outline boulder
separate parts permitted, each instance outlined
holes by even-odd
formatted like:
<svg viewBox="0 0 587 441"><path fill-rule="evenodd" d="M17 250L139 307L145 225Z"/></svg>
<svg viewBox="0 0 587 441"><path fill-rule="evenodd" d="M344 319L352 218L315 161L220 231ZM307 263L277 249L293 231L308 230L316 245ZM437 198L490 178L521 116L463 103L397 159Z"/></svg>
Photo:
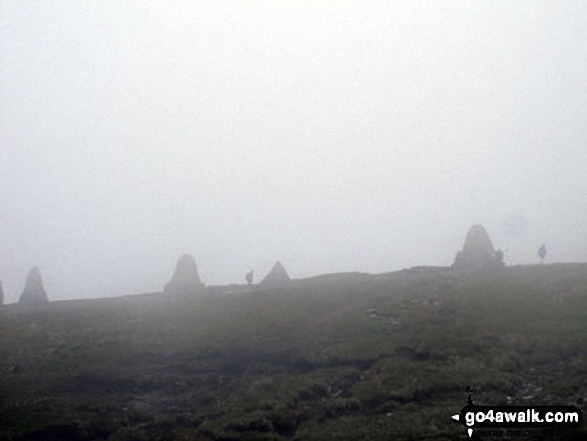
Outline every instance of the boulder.
<svg viewBox="0 0 587 441"><path fill-rule="evenodd" d="M19 299L19 304L26 305L39 305L48 303L48 297L44 289L40 272L38 267L34 266L29 272L26 279L24 289Z"/></svg>
<svg viewBox="0 0 587 441"><path fill-rule="evenodd" d="M458 252L452 267L456 269L476 269L500 267L504 266L503 259L503 252L494 250L493 245L489 236L485 229L482 225L477 224L472 226L468 232L462 250Z"/></svg>
<svg viewBox="0 0 587 441"><path fill-rule="evenodd" d="M205 286L201 281L199 276L195 259L190 254L185 254L179 257L174 274L169 282L164 287L165 294L177 296L187 296L200 293L204 290Z"/></svg>
<svg viewBox="0 0 587 441"><path fill-rule="evenodd" d="M267 275L261 280L260 285L277 285L285 283L291 280L282 264L278 260Z"/></svg>

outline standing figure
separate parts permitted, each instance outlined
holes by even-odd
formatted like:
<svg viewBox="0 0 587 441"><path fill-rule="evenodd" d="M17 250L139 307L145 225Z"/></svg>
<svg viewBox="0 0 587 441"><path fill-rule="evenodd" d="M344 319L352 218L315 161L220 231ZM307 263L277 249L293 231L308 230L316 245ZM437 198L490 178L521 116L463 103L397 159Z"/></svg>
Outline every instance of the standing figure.
<svg viewBox="0 0 587 441"><path fill-rule="evenodd" d="M540 263L542 264L545 257L547 253L546 247L544 243L543 243L539 249L538 252L538 256L540 257L541 261Z"/></svg>
<svg viewBox="0 0 587 441"><path fill-rule="evenodd" d="M254 272L252 269L250 272L246 273L245 278L249 287L253 282L253 278Z"/></svg>
<svg viewBox="0 0 587 441"><path fill-rule="evenodd" d="M2 286L2 282L0 279L0 306L2 306L4 301L4 295Z"/></svg>
<svg viewBox="0 0 587 441"><path fill-rule="evenodd" d="M504 259L504 253L501 249L497 249L495 253L495 257L499 263L503 263Z"/></svg>

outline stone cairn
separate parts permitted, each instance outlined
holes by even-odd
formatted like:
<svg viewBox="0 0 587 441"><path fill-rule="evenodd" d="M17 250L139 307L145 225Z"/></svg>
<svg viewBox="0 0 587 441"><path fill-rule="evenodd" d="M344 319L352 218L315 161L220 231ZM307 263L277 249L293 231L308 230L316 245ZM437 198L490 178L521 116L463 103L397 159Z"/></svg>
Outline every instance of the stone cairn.
<svg viewBox="0 0 587 441"><path fill-rule="evenodd" d="M289 282L291 280L288 274L282 264L278 260L267 275L261 280L260 285L278 285Z"/></svg>
<svg viewBox="0 0 587 441"><path fill-rule="evenodd" d="M185 254L179 257L175 271L171 279L164 287L164 293L173 296L190 296L201 293L205 289L205 285L201 281L199 276L195 259L190 254Z"/></svg>
<svg viewBox="0 0 587 441"><path fill-rule="evenodd" d="M30 271L26 279L24 289L19 299L19 304L29 306L34 306L48 303L48 297L44 289L40 272L38 267L34 266Z"/></svg>
<svg viewBox="0 0 587 441"><path fill-rule="evenodd" d="M471 270L504 267L503 256L502 250L494 250L493 245L489 236L485 229L482 225L477 224L472 226L469 230L462 250L457 253L455 260L452 266L455 269Z"/></svg>

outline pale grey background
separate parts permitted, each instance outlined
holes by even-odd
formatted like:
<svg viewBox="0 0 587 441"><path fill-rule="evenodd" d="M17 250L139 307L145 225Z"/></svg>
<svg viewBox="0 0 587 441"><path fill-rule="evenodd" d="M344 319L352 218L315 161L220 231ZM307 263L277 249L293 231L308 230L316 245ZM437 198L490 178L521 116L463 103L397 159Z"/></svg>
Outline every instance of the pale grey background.
<svg viewBox="0 0 587 441"><path fill-rule="evenodd" d="M296 1L276 2L12 1L0 0L0 274L8 303L17 300L30 266L39 264L50 299L108 296L159 290L170 277L179 253L190 252L196 257L202 279L207 284L244 283L244 273L255 268L257 280L279 259L294 278L341 271L385 272L415 265L450 265L472 223L483 223L509 264L537 262L537 248L546 241L549 262L587 260L587 3L582 1L384 2Z"/></svg>

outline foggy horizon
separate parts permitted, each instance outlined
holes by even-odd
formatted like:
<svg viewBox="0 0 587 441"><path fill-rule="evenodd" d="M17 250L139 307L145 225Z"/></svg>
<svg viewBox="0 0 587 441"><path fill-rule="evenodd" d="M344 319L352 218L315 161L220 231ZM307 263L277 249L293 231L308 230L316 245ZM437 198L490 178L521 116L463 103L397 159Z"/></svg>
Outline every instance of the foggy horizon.
<svg viewBox="0 0 587 441"><path fill-rule="evenodd" d="M6 303L17 302L30 267L38 265L50 300L105 297L160 291L173 274L178 257L185 252L194 256L205 285L245 284L245 273L254 269L256 283L280 260L292 278L351 271L381 273L421 265L451 265L472 224L483 224L496 248L504 250L506 265L538 263L537 248L546 243L546 262L587 262L587 180L587 5L580 2L453 3L399 2L340 3L216 2L61 2L52 4L6 0L0 4L0 271Z"/></svg>

